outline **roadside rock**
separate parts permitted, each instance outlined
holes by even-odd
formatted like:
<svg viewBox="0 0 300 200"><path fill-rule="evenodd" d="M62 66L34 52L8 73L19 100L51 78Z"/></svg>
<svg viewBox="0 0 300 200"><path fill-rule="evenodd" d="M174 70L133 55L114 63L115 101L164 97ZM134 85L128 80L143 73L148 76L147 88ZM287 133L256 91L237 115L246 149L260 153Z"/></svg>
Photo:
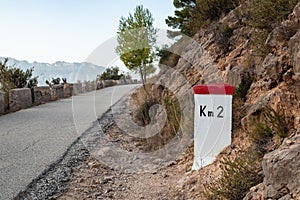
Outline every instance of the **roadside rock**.
<svg viewBox="0 0 300 200"><path fill-rule="evenodd" d="M295 137L285 139L283 143L279 148L274 151L269 153L264 156L262 164L263 168L263 172L265 176L263 183L256 186L251 189L244 199L245 200L273 199L277 199L284 200L284 199L299 200L300 198L300 171L297 169L300 169L300 131Z"/></svg>

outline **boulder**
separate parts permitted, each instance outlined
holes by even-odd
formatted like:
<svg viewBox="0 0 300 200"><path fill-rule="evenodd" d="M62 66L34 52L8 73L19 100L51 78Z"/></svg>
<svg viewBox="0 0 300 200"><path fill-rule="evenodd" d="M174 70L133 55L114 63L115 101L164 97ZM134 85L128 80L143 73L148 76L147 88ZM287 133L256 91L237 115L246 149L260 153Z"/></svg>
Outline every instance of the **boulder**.
<svg viewBox="0 0 300 200"><path fill-rule="evenodd" d="M62 99L64 96L64 92L63 85L53 85L51 88L51 100L54 101L60 99Z"/></svg>
<svg viewBox="0 0 300 200"><path fill-rule="evenodd" d="M68 98L68 97L72 96L73 90L73 84L64 84L63 87L64 98Z"/></svg>
<svg viewBox="0 0 300 200"><path fill-rule="evenodd" d="M51 99L51 91L49 87L48 86L44 86L42 87L35 87L33 88L34 96L34 104L36 105L49 102Z"/></svg>
<svg viewBox="0 0 300 200"><path fill-rule="evenodd" d="M300 181L300 129L294 137L285 139L282 144L279 148L265 155L262 162L263 172L265 176L263 183L260 184L250 189L250 192L245 196L244 200L248 200L269 199L271 200L276 199L285 200L289 199L299 200L300 194L300 187L299 189Z"/></svg>
<svg viewBox="0 0 300 200"><path fill-rule="evenodd" d="M9 91L9 110L13 112L22 109L28 108L32 106L32 99L31 90L28 88L20 88L18 89L14 89Z"/></svg>

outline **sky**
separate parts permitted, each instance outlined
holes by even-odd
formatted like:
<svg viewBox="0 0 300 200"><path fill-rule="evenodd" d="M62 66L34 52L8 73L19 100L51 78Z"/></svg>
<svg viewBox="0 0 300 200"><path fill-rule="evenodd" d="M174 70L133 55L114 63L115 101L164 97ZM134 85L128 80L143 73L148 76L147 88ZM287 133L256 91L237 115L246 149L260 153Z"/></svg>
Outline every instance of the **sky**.
<svg viewBox="0 0 300 200"><path fill-rule="evenodd" d="M133 13L136 6L141 5L149 9L154 18L154 27L160 29L169 29L165 23L165 19L169 16L174 14L173 0L0 0L0 24L1 28L0 35L0 57L10 57L22 60L52 63L56 61L77 62L83 62L98 47L117 35L118 24L121 16L127 17L129 13Z"/></svg>

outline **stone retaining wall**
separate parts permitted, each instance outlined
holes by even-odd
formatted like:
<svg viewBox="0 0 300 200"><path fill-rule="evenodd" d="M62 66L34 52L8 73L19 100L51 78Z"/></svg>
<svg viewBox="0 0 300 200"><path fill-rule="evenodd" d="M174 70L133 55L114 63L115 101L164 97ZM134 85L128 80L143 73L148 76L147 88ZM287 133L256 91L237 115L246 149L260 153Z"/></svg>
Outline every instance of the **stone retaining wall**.
<svg viewBox="0 0 300 200"><path fill-rule="evenodd" d="M14 89L9 91L9 110L14 112L15 111L19 111L17 110L28 108L32 106L32 101L31 90L28 88L21 88L19 89Z"/></svg>
<svg viewBox="0 0 300 200"><path fill-rule="evenodd" d="M34 90L34 104L36 105L49 102L51 99L51 91L49 87L48 86L44 86L42 87L34 87L33 92Z"/></svg>
<svg viewBox="0 0 300 200"><path fill-rule="evenodd" d="M0 115L5 113L5 109L4 98L4 93L2 92L0 92Z"/></svg>
<svg viewBox="0 0 300 200"><path fill-rule="evenodd" d="M77 95L81 93L82 93L82 84L80 83L74 83L73 86L73 92L72 90L73 95Z"/></svg>
<svg viewBox="0 0 300 200"><path fill-rule="evenodd" d="M105 80L101 81L95 81L79 83L59 85L53 85L51 88L47 86L39 87L35 87L31 90L32 89L26 88L14 89L9 92L9 111L16 111L22 109L27 108L32 106L32 104L37 105L60 99L71 97L73 95L77 95L83 93L101 89L105 87L110 87L110 86L126 84L132 83L135 81L123 80L116 81L114 80ZM4 97L4 93L0 92L0 115L6 113L5 106Z"/></svg>
<svg viewBox="0 0 300 200"><path fill-rule="evenodd" d="M64 84L63 87L64 98L68 98L68 97L72 96L73 92L73 84Z"/></svg>
<svg viewBox="0 0 300 200"><path fill-rule="evenodd" d="M64 90L63 85L53 85L51 89L51 100L53 101L64 98Z"/></svg>

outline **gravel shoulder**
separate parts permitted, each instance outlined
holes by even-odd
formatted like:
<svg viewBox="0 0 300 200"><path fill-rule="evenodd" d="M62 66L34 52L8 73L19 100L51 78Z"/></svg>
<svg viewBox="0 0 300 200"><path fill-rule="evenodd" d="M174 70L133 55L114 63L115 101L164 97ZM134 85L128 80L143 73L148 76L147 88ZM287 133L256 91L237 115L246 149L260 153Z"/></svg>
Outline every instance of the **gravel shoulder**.
<svg viewBox="0 0 300 200"><path fill-rule="evenodd" d="M126 112L124 104L128 98L124 97L116 104L120 108L117 113L112 111L115 107L106 112L102 117L95 122L93 126L89 129L69 147L65 154L55 163L28 186L26 190L19 194L15 199L58 199L62 200L73 199L183 199L179 195L185 175L191 173L192 159L190 152L179 159L171 161L167 159L159 162L152 162L150 155L144 157L136 157L128 163L138 163L139 160L143 161L148 157L149 159L147 170L138 170L139 165L133 164L131 170L124 166L119 168L115 165L110 165L99 157L99 149L103 148L103 143L108 141L121 148L129 152L143 153L142 142L134 139L133 136L123 134L121 129L115 121L115 115L122 112ZM108 154L107 158L113 156ZM190 147L188 150L193 151Z"/></svg>

